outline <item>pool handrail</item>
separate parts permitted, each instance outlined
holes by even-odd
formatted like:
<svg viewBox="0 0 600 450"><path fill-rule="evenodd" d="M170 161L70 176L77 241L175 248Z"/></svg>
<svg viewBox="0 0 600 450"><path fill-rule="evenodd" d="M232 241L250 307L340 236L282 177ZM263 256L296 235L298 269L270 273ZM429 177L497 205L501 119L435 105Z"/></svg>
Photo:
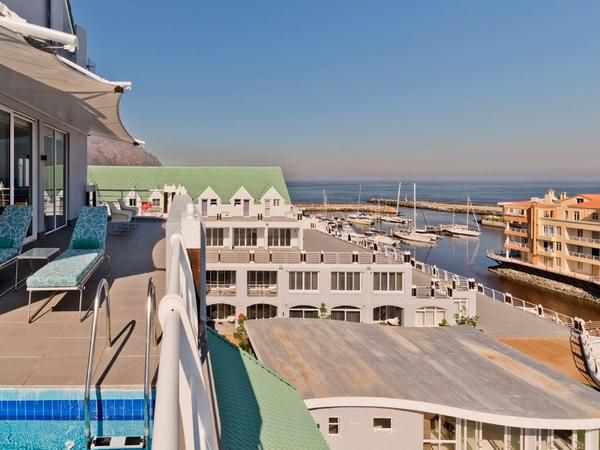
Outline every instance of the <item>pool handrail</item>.
<svg viewBox="0 0 600 450"><path fill-rule="evenodd" d="M107 327L107 345L109 349L112 345L110 310L110 304L109 285L106 279L104 278L99 281L94 301L93 317L87 366L84 396L84 428L86 443L89 447L91 440L91 423L90 400L90 391L94 357L95 352L96 334L98 318L98 312L101 305L102 296L104 295L104 299Z"/></svg>

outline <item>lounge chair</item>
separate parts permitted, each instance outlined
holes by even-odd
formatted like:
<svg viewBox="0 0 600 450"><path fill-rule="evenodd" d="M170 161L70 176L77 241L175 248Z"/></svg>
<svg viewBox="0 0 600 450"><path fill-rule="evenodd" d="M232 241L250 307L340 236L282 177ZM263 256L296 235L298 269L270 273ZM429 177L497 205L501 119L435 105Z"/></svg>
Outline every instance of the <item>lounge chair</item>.
<svg viewBox="0 0 600 450"><path fill-rule="evenodd" d="M114 228L120 224L125 224L125 231L129 231L129 227L132 220L132 213L128 211L124 210L118 208L115 202L108 202L109 207L111 215L111 227L114 232Z"/></svg>
<svg viewBox="0 0 600 450"><path fill-rule="evenodd" d="M15 263L15 270L18 263L17 256L21 253L24 239L29 228L32 218L32 206L23 206L7 205L0 216L0 271ZM0 294L2 296L13 289L12 285L11 287Z"/></svg>
<svg viewBox="0 0 600 450"><path fill-rule="evenodd" d="M131 214L131 220L135 228L137 224L138 209L137 207L127 206L124 201L123 199L119 199L118 201L120 208L121 211L127 212Z"/></svg>
<svg viewBox="0 0 600 450"><path fill-rule="evenodd" d="M63 291L79 291L79 306L80 322L85 318L81 316L83 293L87 281L101 264L106 261L110 269L110 257L105 254L105 247L107 224L107 211L105 207L82 207L74 229L68 249L56 258L27 279L27 289L29 293L28 320L31 324L31 302L33 292L42 291L58 292ZM48 300L36 313L40 312L53 297L52 295Z"/></svg>

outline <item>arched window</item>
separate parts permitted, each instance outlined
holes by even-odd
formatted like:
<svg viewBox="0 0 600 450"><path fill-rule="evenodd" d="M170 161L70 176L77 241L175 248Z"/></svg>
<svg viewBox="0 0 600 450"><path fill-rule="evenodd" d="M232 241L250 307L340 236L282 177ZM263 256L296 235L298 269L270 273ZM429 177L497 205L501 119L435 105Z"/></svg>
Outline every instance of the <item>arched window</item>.
<svg viewBox="0 0 600 450"><path fill-rule="evenodd" d="M385 321L389 320L398 319L398 325L402 325L402 315L403 311L401 307L390 305L386 305L382 306L373 308L373 321Z"/></svg>
<svg viewBox="0 0 600 450"><path fill-rule="evenodd" d="M289 318L319 318L319 310L317 307L305 305L294 306L294 307L290 308L289 313Z"/></svg>
<svg viewBox="0 0 600 450"><path fill-rule="evenodd" d="M345 305L332 308L331 313L331 320L337 320L353 322L361 322L361 316L359 307Z"/></svg>
<svg viewBox="0 0 600 450"><path fill-rule="evenodd" d="M208 304L207 309L208 320L218 320L225 319L230 316L235 316L235 306L233 305L221 303L209 305Z"/></svg>
<svg viewBox="0 0 600 450"><path fill-rule="evenodd" d="M273 305L267 304L255 304L247 307L247 319L257 319L272 318L277 317L277 307Z"/></svg>
<svg viewBox="0 0 600 450"><path fill-rule="evenodd" d="M420 327L429 327L438 326L442 321L446 320L446 310L442 308L436 307L424 307L416 310L415 321L415 326Z"/></svg>

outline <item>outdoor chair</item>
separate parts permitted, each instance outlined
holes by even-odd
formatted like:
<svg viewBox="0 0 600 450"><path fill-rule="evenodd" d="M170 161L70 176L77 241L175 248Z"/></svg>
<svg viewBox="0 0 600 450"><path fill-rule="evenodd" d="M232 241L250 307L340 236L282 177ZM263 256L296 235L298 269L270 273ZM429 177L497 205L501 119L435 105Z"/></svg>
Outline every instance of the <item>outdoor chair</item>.
<svg viewBox="0 0 600 450"><path fill-rule="evenodd" d="M108 265L108 271L107 278L110 271L110 257L105 254L107 223L107 211L105 207L82 207L74 229L68 249L61 254L54 260L50 262L27 279L27 289L29 293L28 320L31 324L31 302L33 292L44 291L50 291L54 293L63 291L79 291L79 309L80 321L83 321L82 310L83 291L87 282L96 270L105 260ZM53 294L35 314L39 313L54 296Z"/></svg>
<svg viewBox="0 0 600 450"><path fill-rule="evenodd" d="M15 278L18 261L17 256L21 253L24 239L31 223L32 217L32 206L23 206L7 205L0 216L0 270L7 268L12 264L15 264ZM13 289L12 286L0 294L0 297Z"/></svg>
<svg viewBox="0 0 600 450"><path fill-rule="evenodd" d="M131 222L133 223L134 229L137 225L138 207L128 206L127 206L123 200L124 199L119 199L118 201L120 208L121 211L129 212L131 215Z"/></svg>
<svg viewBox="0 0 600 450"><path fill-rule="evenodd" d="M113 233L117 227L117 231L129 231L131 222L133 217L131 212L124 210L118 208L115 202L108 202L109 207L111 215L111 226Z"/></svg>

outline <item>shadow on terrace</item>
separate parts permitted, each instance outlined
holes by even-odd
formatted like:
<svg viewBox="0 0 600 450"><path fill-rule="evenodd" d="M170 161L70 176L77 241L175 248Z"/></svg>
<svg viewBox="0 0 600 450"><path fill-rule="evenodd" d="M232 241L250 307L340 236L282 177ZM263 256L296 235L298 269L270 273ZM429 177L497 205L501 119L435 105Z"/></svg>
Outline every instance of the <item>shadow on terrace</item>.
<svg viewBox="0 0 600 450"><path fill-rule="evenodd" d="M22 284L18 291L12 291L0 298L0 386L80 386L84 385L92 320L91 311L81 324L78 317L79 295L76 291L57 293L34 317L33 323L27 323L27 308L28 298L26 289ZM165 278L164 271L164 223L139 220L136 229L127 234L107 236L107 253L111 258L111 272L109 278L112 337L113 341L111 349L106 344L106 322L102 304L98 323L93 382L98 385L143 385L147 285L149 277L155 278L157 299L164 295ZM31 248L56 247L63 251L67 246L74 227L69 226L25 246L23 252ZM92 305L99 281L106 276L106 265L102 265L87 283L83 299L83 311ZM0 271L0 292L14 282L14 266ZM35 292L32 304L32 315L46 303L51 293ZM155 382L158 362L158 348L152 350L151 376ZM21 260L18 277L29 275L29 263ZM40 267L40 262L34 261L34 270Z"/></svg>

